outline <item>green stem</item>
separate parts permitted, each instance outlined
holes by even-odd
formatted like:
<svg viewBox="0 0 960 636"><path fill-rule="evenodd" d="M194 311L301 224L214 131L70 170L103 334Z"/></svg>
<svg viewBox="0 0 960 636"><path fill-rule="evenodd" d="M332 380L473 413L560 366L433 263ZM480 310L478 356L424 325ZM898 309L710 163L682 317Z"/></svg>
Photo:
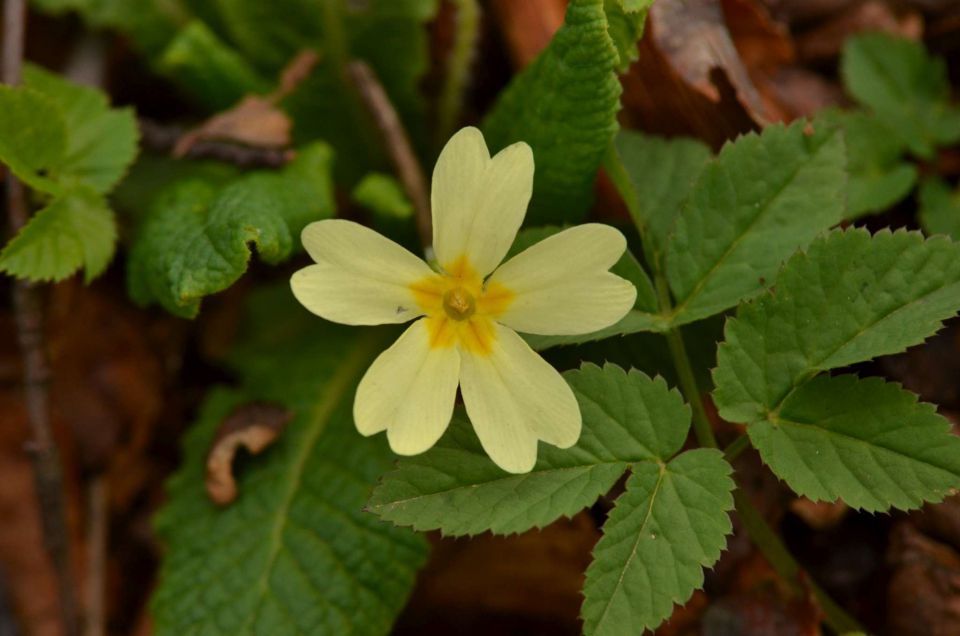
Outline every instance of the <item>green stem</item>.
<svg viewBox="0 0 960 636"><path fill-rule="evenodd" d="M693 409L693 426L695 434L700 445L709 448L718 448L718 444L705 408L702 399L681 332L677 327L665 333L678 376L681 390Z"/></svg>
<svg viewBox="0 0 960 636"><path fill-rule="evenodd" d="M440 148L452 134L462 110L463 98L475 49L479 34L480 18L480 10L477 0L454 0L456 14L454 40L448 59L445 81L438 102L438 123L436 131L436 141Z"/></svg>
<svg viewBox="0 0 960 636"><path fill-rule="evenodd" d="M734 492L735 507L741 523L755 545L779 575L791 585L798 594L804 594L808 589L813 594L824 614L825 623L837 634L864 631L858 622L833 600L812 578L805 574L803 569L760 513L746 494L739 489Z"/></svg>
<svg viewBox="0 0 960 636"><path fill-rule="evenodd" d="M745 433L739 436L731 443L723 449L725 459L729 462L731 462L750 446L750 441L748 435Z"/></svg>

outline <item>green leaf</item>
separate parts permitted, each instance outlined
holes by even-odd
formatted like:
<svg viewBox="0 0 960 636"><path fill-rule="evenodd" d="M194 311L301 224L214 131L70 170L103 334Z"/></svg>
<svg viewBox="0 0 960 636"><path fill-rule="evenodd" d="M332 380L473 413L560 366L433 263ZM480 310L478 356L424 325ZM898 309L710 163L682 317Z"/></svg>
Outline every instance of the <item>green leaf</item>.
<svg viewBox="0 0 960 636"><path fill-rule="evenodd" d="M731 468L719 451L712 449L695 449L682 454L666 464L646 462L634 466L624 494L619 497L604 526L604 534L594 549L594 560L587 570L582 611L585 633L589 636L618 636L624 634L639 634L658 625L672 613L674 604L682 604L704 583L703 569L717 561L732 529L728 513L733 507Z"/></svg>
<svg viewBox="0 0 960 636"><path fill-rule="evenodd" d="M194 20L181 30L165 49L156 64L158 71L182 85L209 110L223 110L234 104L249 93L266 93L270 88L269 83L234 49L224 42L201 21Z"/></svg>
<svg viewBox="0 0 960 636"><path fill-rule="evenodd" d="M846 42L841 62L841 70L848 91L861 103L871 109L902 142L920 157L931 158L937 145L950 144L960 140L960 110L949 103L950 86L944 61L929 55L920 43L880 33L869 33L850 38Z"/></svg>
<svg viewBox="0 0 960 636"><path fill-rule="evenodd" d="M799 253L788 262L776 280L775 291L739 308L736 318L726 321L725 342L719 345L714 397L721 416L731 422L760 422L776 411L791 391L817 373L905 350L937 332L944 320L953 316L960 308L960 246L941 236L925 240L918 232L882 231L872 237L866 230L834 231L813 243L806 253Z"/></svg>
<svg viewBox="0 0 960 636"><path fill-rule="evenodd" d="M105 270L113 255L117 233L114 215L101 195L89 188L78 186L59 194L49 205L37 212L0 253L0 270L15 277L35 282L63 280L83 266L85 272L85 281L89 282Z"/></svg>
<svg viewBox="0 0 960 636"><path fill-rule="evenodd" d="M844 111L832 109L818 114L818 121L825 121L838 126L843 130L847 148L849 177L847 201L847 219L855 219L867 214L884 211L907 196L917 181L917 170L914 164L904 160L903 154L906 149L901 140L874 115L860 111Z"/></svg>
<svg viewBox="0 0 960 636"><path fill-rule="evenodd" d="M250 244L255 244L260 259L269 264L281 262L299 248L298 234L308 222L331 216L334 210L333 193L330 175L331 151L324 143L299 150L297 159L280 172L254 172L242 177L221 190L204 181L191 180L175 184L158 197L138 233L130 252L128 278L129 294L140 304L158 302L175 315L190 317L197 315L202 297L221 291L234 283L246 270L251 253Z"/></svg>
<svg viewBox="0 0 960 636"><path fill-rule="evenodd" d="M697 140L685 138L666 139L625 130L619 133L616 140L616 149L633 190L628 192L621 191L636 225L643 231L649 232L652 244L658 252L663 250L668 242L668 236L679 213L695 182L712 157L709 147Z"/></svg>
<svg viewBox="0 0 960 636"><path fill-rule="evenodd" d="M426 555L425 540L405 530L392 527L361 511L372 482L393 460L384 440L363 438L354 429L350 410L358 378L394 331L351 329L320 321L295 305L285 285L251 297L252 319L247 322L232 364L243 385L238 389L218 389L211 392L185 442L185 463L168 484L169 500L156 519L157 530L167 548L151 607L157 636L192 634L246 635L347 634L385 636L406 600ZM206 457L220 422L239 404L263 400L290 408L295 417L269 449L237 466L239 498L227 507L216 507L203 491Z"/></svg>
<svg viewBox="0 0 960 636"><path fill-rule="evenodd" d="M815 501L841 499L852 507L873 512L887 510L891 507L906 510L917 508L925 502L939 502L953 489L960 487L960 438L950 433L950 423L937 414L934 405L918 403L916 396L878 378L857 379L853 374L834 377L819 376L800 386L785 400L779 412L748 427L750 438L766 464L796 492Z"/></svg>
<svg viewBox="0 0 960 636"><path fill-rule="evenodd" d="M77 180L101 193L109 192L124 175L137 154L139 134L132 109L111 109L106 95L95 89L71 83L59 76L34 65L25 65L23 72L24 85L43 94L61 109L66 127L66 148L62 157L51 167L56 170L54 176L60 179Z"/></svg>
<svg viewBox="0 0 960 636"><path fill-rule="evenodd" d="M773 124L759 135L750 133L725 146L715 161L703 170L678 218L665 255L666 274L676 301L673 319L675 325L685 324L718 313L759 292L771 282L781 263L798 248L807 244L820 232L841 221L844 216L845 170L846 161L842 135L830 126L819 126L812 132L808 122L800 121L788 127Z"/></svg>
<svg viewBox="0 0 960 636"><path fill-rule="evenodd" d="M678 451L685 440L690 423L690 412L677 391L668 389L662 378L653 379L637 371L626 372L619 367L586 365L564 375L576 394L583 416L583 432L576 446L563 450L547 445L540 446L536 467L529 474L506 474L487 458L464 416L460 416L438 445L423 455L401 459L396 470L385 475L367 506L384 519L420 530L440 529L446 535L476 534L487 530L507 534L543 526L562 516L572 516L609 490L632 462L665 460Z"/></svg>
<svg viewBox="0 0 960 636"><path fill-rule="evenodd" d="M492 152L515 142L524 141L532 147L536 162L533 196L526 221L531 224L574 222L583 219L592 202L594 182L606 150L618 127L616 119L621 88L614 71L619 62L619 56L608 32L603 0L572 0L568 7L565 21L548 46L533 62L517 75L503 92L484 122L483 130Z"/></svg>
<svg viewBox="0 0 960 636"><path fill-rule="evenodd" d="M607 17L609 34L618 52L618 63L615 70L619 73L623 73L639 58L638 42L642 37L648 10L653 5L653 0L605 0L604 7Z"/></svg>
<svg viewBox="0 0 960 636"><path fill-rule="evenodd" d="M919 195L919 217L924 230L929 234L945 234L956 240L960 240L960 189L954 191L944 180L934 177L925 180L921 185Z"/></svg>
<svg viewBox="0 0 960 636"><path fill-rule="evenodd" d="M353 190L351 197L355 202L369 209L379 216L400 219L408 219L413 216L414 210L401 185L394 177L381 173L370 173L363 178Z"/></svg>
<svg viewBox="0 0 960 636"><path fill-rule="evenodd" d="M33 6L42 11L55 14L60 14L70 11L76 11L92 27L117 29L127 34L140 50L151 54L159 51L172 36L178 24L183 18L185 12L179 0L140 0L133 2L126 0L30 0Z"/></svg>
<svg viewBox="0 0 960 636"><path fill-rule="evenodd" d="M110 200L117 210L138 226L148 214L156 196L178 181L190 179L202 180L213 186L222 187L238 177L241 172L236 166L217 160L175 159L167 155L144 153L139 156L127 175L110 195Z"/></svg>
<svg viewBox="0 0 960 636"><path fill-rule="evenodd" d="M52 100L35 90L24 88L16 88L0 85L0 159L20 179L35 189L50 193L59 192L59 187L43 175L61 162L66 152L67 142L66 124L62 112Z"/></svg>

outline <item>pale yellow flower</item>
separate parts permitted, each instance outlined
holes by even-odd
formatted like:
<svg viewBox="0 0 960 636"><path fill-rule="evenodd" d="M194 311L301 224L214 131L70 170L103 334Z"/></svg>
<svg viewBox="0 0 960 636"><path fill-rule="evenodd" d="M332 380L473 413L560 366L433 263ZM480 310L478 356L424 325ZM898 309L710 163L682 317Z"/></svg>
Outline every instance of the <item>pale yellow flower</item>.
<svg viewBox="0 0 960 636"><path fill-rule="evenodd" d="M451 138L437 160L432 183L433 245L441 271L435 271L409 251L364 226L343 219L312 222L302 233L303 245L316 263L293 274L291 283L294 294L308 310L328 320L355 326L416 321L374 361L359 385L354 404L354 420L361 434L370 435L386 430L391 448L398 454L411 455L426 451L440 438L451 420L458 385L469 417L485 451L504 470L516 473L531 471L536 461L538 439L565 449L576 443L582 428L577 400L561 375L528 346L518 334L571 335L593 332L617 322L634 304L636 291L632 284L608 271L627 247L622 233L602 224L581 225L559 232L501 264L521 225L532 191L534 163L530 146L518 142L491 158L479 129L465 128Z"/></svg>

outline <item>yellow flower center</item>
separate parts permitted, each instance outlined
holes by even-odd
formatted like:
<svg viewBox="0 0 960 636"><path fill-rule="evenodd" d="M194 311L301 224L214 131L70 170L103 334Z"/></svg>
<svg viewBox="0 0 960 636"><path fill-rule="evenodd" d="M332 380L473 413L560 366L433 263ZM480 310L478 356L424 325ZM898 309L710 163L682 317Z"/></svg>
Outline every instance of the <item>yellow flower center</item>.
<svg viewBox="0 0 960 636"><path fill-rule="evenodd" d="M461 321L469 319L476 312L476 302L473 296L463 288L457 287L444 292L442 299L443 308L447 316L454 320Z"/></svg>
<svg viewBox="0 0 960 636"><path fill-rule="evenodd" d="M458 345L469 352L488 355L492 350L496 335L494 320L505 312L515 297L512 291L499 284L486 282L473 268L466 257L462 257L444 268L444 273L429 276L414 283L410 288L421 310L425 313L432 347L448 347Z"/></svg>

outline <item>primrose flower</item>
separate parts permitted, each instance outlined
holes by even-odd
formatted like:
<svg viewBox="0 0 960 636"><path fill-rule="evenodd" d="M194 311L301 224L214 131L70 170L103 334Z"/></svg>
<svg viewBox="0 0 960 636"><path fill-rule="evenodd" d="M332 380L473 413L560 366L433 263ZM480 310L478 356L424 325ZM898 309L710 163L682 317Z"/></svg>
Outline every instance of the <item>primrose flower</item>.
<svg viewBox="0 0 960 636"><path fill-rule="evenodd" d="M432 183L433 244L439 272L404 248L368 228L346 220L324 220L307 225L302 234L303 245L316 263L296 272L291 279L293 294L308 310L328 320L351 325L369 325L415 321L369 368L359 385L354 402L354 420L360 433L368 436L385 430L392 450L401 455L419 454L433 446L450 424L458 385L470 420L485 451L504 470L516 473L529 472L536 462L538 439L565 449L576 443L581 432L581 416L575 396L561 375L527 345L517 333L571 335L596 331L615 323L633 306L637 292L631 283L607 271L625 251L626 241L618 230L602 224L584 224L557 233L501 264L521 225L532 193L534 162L530 146L516 142L491 158L480 130L466 127L451 138L437 160Z"/></svg>

